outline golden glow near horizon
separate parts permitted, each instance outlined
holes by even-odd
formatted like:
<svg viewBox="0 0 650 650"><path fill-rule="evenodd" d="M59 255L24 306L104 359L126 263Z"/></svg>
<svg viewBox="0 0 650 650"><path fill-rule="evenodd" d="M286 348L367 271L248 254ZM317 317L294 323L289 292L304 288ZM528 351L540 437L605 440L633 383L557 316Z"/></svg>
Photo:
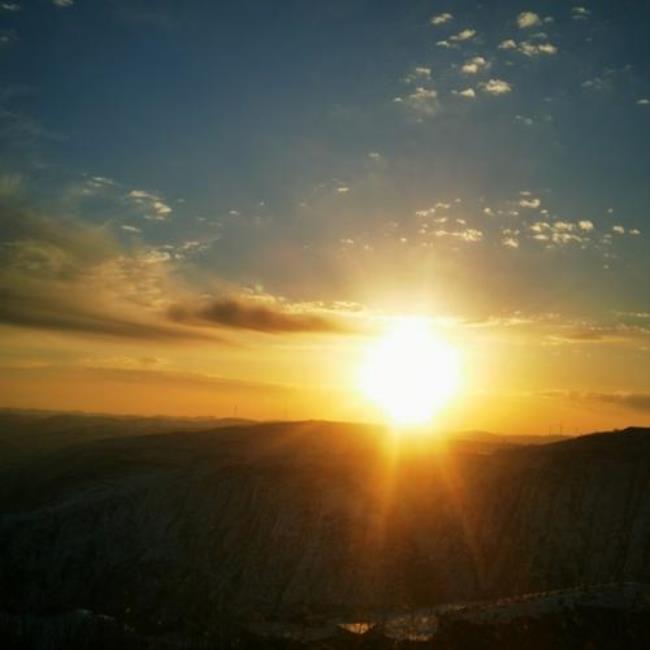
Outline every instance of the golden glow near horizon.
<svg viewBox="0 0 650 650"><path fill-rule="evenodd" d="M460 381L460 366L458 353L453 347L433 333L428 322L424 319L406 318L400 320L388 333L369 347L359 375L359 388L364 396L383 411L392 423L403 426L420 425L428 423L458 389Z"/></svg>

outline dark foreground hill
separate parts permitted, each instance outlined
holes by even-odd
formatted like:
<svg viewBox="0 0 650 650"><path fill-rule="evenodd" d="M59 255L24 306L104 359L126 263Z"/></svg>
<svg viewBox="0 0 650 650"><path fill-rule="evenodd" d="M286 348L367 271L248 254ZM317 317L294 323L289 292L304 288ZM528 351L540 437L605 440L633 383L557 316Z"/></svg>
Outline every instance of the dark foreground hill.
<svg viewBox="0 0 650 650"><path fill-rule="evenodd" d="M610 625L609 647L644 647L650 601L645 585L650 584L650 430L635 429L605 433L539 446L515 446L499 440L473 446L455 438L447 444L394 445L377 427L317 422L249 424L185 431L129 435L129 419L120 422L120 434L83 435L69 416L63 431L50 431L47 445L18 445L6 421L0 440L22 451L7 456L0 472L0 628L10 642L28 647L72 647L85 638L95 648L104 634L110 647L140 647L183 647L184 640L216 647L225 640L269 644L372 644L382 648L394 638L424 641L432 636L449 647L580 647L593 640L605 613ZM520 609L501 599L533 593L544 606ZM389 633L402 619L407 632ZM481 606L458 605L481 600Z"/></svg>

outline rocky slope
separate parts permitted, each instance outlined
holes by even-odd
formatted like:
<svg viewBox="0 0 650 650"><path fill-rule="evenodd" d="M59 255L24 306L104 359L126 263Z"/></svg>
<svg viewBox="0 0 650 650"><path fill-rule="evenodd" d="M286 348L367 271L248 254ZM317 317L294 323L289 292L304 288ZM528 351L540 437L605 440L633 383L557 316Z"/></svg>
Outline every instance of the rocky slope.
<svg viewBox="0 0 650 650"><path fill-rule="evenodd" d="M650 431L637 429L595 435L542 446L496 446L491 453L471 453L464 444L393 446L375 427L309 422L249 425L194 431L73 441L4 463L0 476L0 610L15 615L27 613L38 615L86 609L104 613L145 631L177 635L211 634L227 619L249 622L316 620L334 616L348 620L459 601L478 600L594 584L617 582L650 583Z"/></svg>

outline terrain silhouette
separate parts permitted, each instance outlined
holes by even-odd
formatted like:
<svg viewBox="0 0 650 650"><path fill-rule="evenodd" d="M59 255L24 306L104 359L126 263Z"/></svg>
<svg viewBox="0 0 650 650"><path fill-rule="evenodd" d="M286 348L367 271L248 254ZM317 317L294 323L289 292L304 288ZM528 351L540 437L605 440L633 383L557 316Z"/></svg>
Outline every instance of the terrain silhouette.
<svg viewBox="0 0 650 650"><path fill-rule="evenodd" d="M263 423L76 415L3 411L0 415L0 612L0 626L6 638L22 638L27 647L48 647L43 638L68 638L69 648L106 637L122 647L164 647L156 644L209 643L291 643L382 644L388 637L405 644L435 637L441 647L568 647L589 642L604 611L631 648L647 639L650 573L650 429L633 428L555 441L503 437L481 432L456 433L442 439L397 445L381 426L316 421ZM548 645L530 645L533 637Z"/></svg>

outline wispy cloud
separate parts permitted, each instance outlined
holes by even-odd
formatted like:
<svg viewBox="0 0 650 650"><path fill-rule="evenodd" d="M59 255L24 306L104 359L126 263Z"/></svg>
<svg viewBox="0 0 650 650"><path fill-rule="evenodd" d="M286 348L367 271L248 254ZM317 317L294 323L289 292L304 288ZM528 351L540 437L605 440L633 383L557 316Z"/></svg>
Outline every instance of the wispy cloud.
<svg viewBox="0 0 650 650"><path fill-rule="evenodd" d="M412 71L405 77L404 81L407 83L412 83L418 81L427 80L431 78L431 68L426 66L417 66L412 69Z"/></svg>
<svg viewBox="0 0 650 650"><path fill-rule="evenodd" d="M474 38L477 33L475 29L470 28L466 28L454 35L450 36L449 40L455 42L462 42L470 40Z"/></svg>
<svg viewBox="0 0 650 650"><path fill-rule="evenodd" d="M520 52L529 57L534 57L542 55L553 55L557 54L558 50L557 46L549 42L541 43L532 43L528 41L524 41L519 44L517 48Z"/></svg>
<svg viewBox="0 0 650 650"><path fill-rule="evenodd" d="M571 10L572 18L575 20L587 20L591 15L591 11L583 6L574 6Z"/></svg>
<svg viewBox="0 0 650 650"><path fill-rule="evenodd" d="M589 402L622 407L631 410L650 412L650 393L640 392L597 392L565 390L543 391L541 396L553 399L560 399L575 402Z"/></svg>
<svg viewBox="0 0 650 650"><path fill-rule="evenodd" d="M136 205L144 210L144 216L146 219L159 221L166 220L172 212L172 208L158 195L144 190L131 190L128 194L128 198Z"/></svg>
<svg viewBox="0 0 650 650"><path fill-rule="evenodd" d="M63 8L70 7L74 5L75 0L52 0L52 2L55 6Z"/></svg>
<svg viewBox="0 0 650 650"><path fill-rule="evenodd" d="M0 273L0 323L20 327L37 328L88 335L160 341L197 340L220 340L204 331L181 327L160 314L168 298L177 292L164 265L150 263L144 251L134 250L126 254L106 228L60 219L56 220L6 208L1 215L4 228L3 263Z"/></svg>
<svg viewBox="0 0 650 650"><path fill-rule="evenodd" d="M435 230L432 234L438 238L451 238L470 243L474 243L482 241L483 237L483 231L473 228L467 228L453 231L443 228Z"/></svg>
<svg viewBox="0 0 650 650"><path fill-rule="evenodd" d="M445 12L432 17L430 21L432 25L439 26L448 23L453 20L453 14Z"/></svg>
<svg viewBox="0 0 650 650"><path fill-rule="evenodd" d="M394 99L395 102L404 104L419 116L430 117L438 113L440 107L437 90L420 86L415 89L414 92L404 98L398 97Z"/></svg>

